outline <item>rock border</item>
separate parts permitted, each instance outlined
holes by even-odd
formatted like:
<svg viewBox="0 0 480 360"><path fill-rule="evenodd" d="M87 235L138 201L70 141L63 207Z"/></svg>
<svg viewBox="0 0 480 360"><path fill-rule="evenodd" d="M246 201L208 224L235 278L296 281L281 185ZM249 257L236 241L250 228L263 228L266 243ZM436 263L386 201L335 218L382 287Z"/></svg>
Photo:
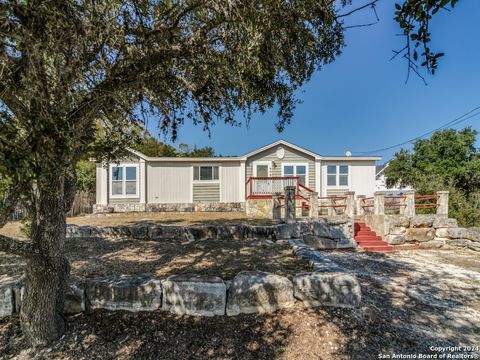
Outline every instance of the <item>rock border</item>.
<svg viewBox="0 0 480 360"><path fill-rule="evenodd" d="M259 271L241 272L231 281L225 281L218 277L201 276L193 274L173 275L163 279L157 278L149 274L137 275L116 275L91 278L70 277L65 296L65 313L73 314L94 309L124 310L133 312L163 310L179 315L209 316L249 314L256 313L271 313L283 308L288 308L299 300L309 307L325 306L346 307L354 307L359 305L361 299L360 286L357 279L334 263L324 254L309 247L300 239L293 239L288 242L296 255L309 261L314 271L296 274L291 282L287 277ZM11 279L0 285L0 318L20 312L23 293L22 281Z"/></svg>
<svg viewBox="0 0 480 360"><path fill-rule="evenodd" d="M325 218L300 221L293 224L280 223L266 226L237 224L225 225L177 226L155 224L150 222L129 226L87 226L67 225L67 238L93 238L97 237L120 238L147 239L158 241L178 240L183 241L197 241L209 239L230 240L252 239L287 240L301 238L310 245L318 249L356 249L356 243L353 239L353 220L347 217L341 218Z"/></svg>

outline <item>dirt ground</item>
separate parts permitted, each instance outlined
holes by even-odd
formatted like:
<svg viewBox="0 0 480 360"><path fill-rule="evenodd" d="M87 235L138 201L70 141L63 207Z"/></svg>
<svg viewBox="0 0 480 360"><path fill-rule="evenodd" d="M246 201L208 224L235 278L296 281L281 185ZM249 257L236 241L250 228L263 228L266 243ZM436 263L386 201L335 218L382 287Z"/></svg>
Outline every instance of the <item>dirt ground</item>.
<svg viewBox="0 0 480 360"><path fill-rule="evenodd" d="M164 212L162 213L159 212L155 213L121 213L94 215L90 215L73 217L67 219L67 223L79 225L104 226L127 225L132 225L139 222L153 222L166 225L195 225L208 224L212 225L217 224L233 224L240 223L244 224L248 223L257 224L270 224L274 222L268 219L248 217L244 212L237 213L231 212Z"/></svg>
<svg viewBox="0 0 480 360"><path fill-rule="evenodd" d="M431 353L430 346L480 346L480 259L478 253L467 251L419 251L402 251L392 255L338 252L329 253L330 258L357 275L362 285L362 305L356 309L338 309L330 308L306 309L299 302L294 308L269 315L203 318L173 315L161 312L138 313L98 311L88 314L81 314L67 318L67 331L64 337L50 348L41 350L28 349L22 338L17 315L0 321L0 358L32 359L289 359L378 359L380 354L407 354Z"/></svg>
<svg viewBox="0 0 480 360"><path fill-rule="evenodd" d="M119 213L77 216L67 218L67 224L72 224L82 226L105 226L134 225L140 223L153 223L165 225L194 226L193 225L242 224L269 225L275 223L274 221L269 219L248 217L245 213L223 212L154 212L150 213ZM25 235L21 232L22 223L18 221L16 222L10 222L0 229L0 234L17 238L25 238Z"/></svg>
<svg viewBox="0 0 480 360"><path fill-rule="evenodd" d="M158 277L164 277L175 274L196 273L196 274L218 276L225 280L232 279L239 271L256 270L270 272L292 278L295 274L309 269L307 262L296 257L290 247L285 244L281 245L267 240L212 240L198 241L194 243L168 240L158 241L131 239L66 239L65 250L72 268L71 274L87 277L115 274L138 274L151 273ZM15 276L23 272L24 262L20 257L0 253L0 280L3 275Z"/></svg>

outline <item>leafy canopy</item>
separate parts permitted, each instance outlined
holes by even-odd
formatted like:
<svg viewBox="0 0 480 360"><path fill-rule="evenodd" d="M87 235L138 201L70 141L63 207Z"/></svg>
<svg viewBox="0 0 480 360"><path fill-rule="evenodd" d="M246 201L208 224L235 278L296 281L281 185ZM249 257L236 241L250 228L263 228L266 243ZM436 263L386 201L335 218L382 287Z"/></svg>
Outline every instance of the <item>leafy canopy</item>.
<svg viewBox="0 0 480 360"><path fill-rule="evenodd" d="M126 145L138 139L140 124L151 114L159 119L160 130L174 138L184 121L190 121L208 131L218 121L239 125L236 115L242 113L247 123L254 111L262 111L275 106L278 110L277 130L282 130L292 117L297 102L295 91L311 78L314 71L335 60L344 46L344 33L349 15L375 5L376 0L352 9L351 1L299 0L234 0L152 0L46 1L0 0L0 172L7 185L8 200L2 205L2 212L11 211L13 203L22 196L32 201L32 183L39 189L51 189L52 176L74 177L75 164L90 152L104 160L121 155ZM396 18L408 39L413 39L416 29L421 33L435 11L449 4L453 6L457 0L406 0L398 10ZM428 59L430 52L425 50L426 66L433 71L437 67ZM420 44L428 44L431 36L428 32L421 40ZM58 191L72 192L57 186Z"/></svg>
<svg viewBox="0 0 480 360"><path fill-rule="evenodd" d="M216 155L212 147L207 146L199 148L195 145L192 147L187 144L180 144L178 149L171 145L162 142L149 135L148 135L136 143L132 144L132 148L139 151L147 156L156 157L212 157Z"/></svg>
<svg viewBox="0 0 480 360"><path fill-rule="evenodd" d="M387 179L387 186L394 186L398 184L405 186L411 186L421 193L430 193L441 190L450 190L451 215L458 218L463 225L480 225L480 151L475 146L477 131L469 128L458 131L451 129L435 132L430 138L416 141L412 151L402 149L396 154L385 171Z"/></svg>

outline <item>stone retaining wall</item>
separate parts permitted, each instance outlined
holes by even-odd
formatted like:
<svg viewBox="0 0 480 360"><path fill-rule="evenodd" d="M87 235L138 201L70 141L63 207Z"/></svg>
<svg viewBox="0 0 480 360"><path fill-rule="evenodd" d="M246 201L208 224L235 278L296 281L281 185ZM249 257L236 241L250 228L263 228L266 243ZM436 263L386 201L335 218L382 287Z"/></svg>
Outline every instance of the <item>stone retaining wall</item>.
<svg viewBox="0 0 480 360"><path fill-rule="evenodd" d="M103 205L97 204L93 205L93 214L104 213L110 213L114 212L118 213L127 212L245 212L245 202L196 202L194 203L149 203L145 204L137 203L123 203Z"/></svg>
<svg viewBox="0 0 480 360"><path fill-rule="evenodd" d="M310 248L300 239L288 241L297 255L309 261L314 271L296 274L292 281L285 277L269 273L257 271L239 272L232 281L225 281L218 277L191 275L173 275L163 279L156 278L149 274L141 275L118 275L84 279L77 277L69 278L65 299L65 313L77 313L94 309L123 310L132 312L161 310L180 315L213 316L220 315L235 316L240 314L263 313L270 313L279 309L291 307L297 301L301 301L308 307L326 306L343 307L354 307L359 305L361 298L360 286L355 276L349 274L329 260L327 256ZM0 283L0 318L20 312L24 292L21 280L10 279Z"/></svg>
<svg viewBox="0 0 480 360"><path fill-rule="evenodd" d="M416 245L422 248L443 248L447 249L456 248L466 248L480 252L480 228L459 228L456 219L439 216L431 215L401 216L397 215L367 215L365 218L366 223L379 235L392 246L405 245Z"/></svg>
<svg viewBox="0 0 480 360"><path fill-rule="evenodd" d="M149 223L127 226L100 227L67 225L67 237L126 237L142 239L163 240L185 240L192 241L210 239L222 239L226 240L243 239L255 239L286 240L298 238L303 238L309 246L319 249L336 249L355 248L356 244L353 238L353 219L346 217L333 217L329 218L321 218L317 220L297 222L293 224L286 224L282 223L268 226L247 225L241 224L231 225L173 226L168 226Z"/></svg>

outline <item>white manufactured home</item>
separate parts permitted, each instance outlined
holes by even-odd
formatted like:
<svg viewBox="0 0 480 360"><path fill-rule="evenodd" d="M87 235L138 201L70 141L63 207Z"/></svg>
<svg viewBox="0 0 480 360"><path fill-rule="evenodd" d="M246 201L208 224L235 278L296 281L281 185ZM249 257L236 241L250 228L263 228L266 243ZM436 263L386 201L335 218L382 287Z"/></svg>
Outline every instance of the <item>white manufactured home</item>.
<svg viewBox="0 0 480 360"><path fill-rule="evenodd" d="M106 167L99 163L96 169L96 200L95 211L147 211L216 210L223 211L241 209L247 200L268 198L284 189L288 185L296 187L298 194L305 192L316 192L321 196L341 195L349 191L368 196L372 196L375 190L376 161L381 157L323 156L288 142L280 140L244 155L232 157L192 158L179 157L171 158L161 158L149 157L132 149L130 157L110 164Z"/></svg>

